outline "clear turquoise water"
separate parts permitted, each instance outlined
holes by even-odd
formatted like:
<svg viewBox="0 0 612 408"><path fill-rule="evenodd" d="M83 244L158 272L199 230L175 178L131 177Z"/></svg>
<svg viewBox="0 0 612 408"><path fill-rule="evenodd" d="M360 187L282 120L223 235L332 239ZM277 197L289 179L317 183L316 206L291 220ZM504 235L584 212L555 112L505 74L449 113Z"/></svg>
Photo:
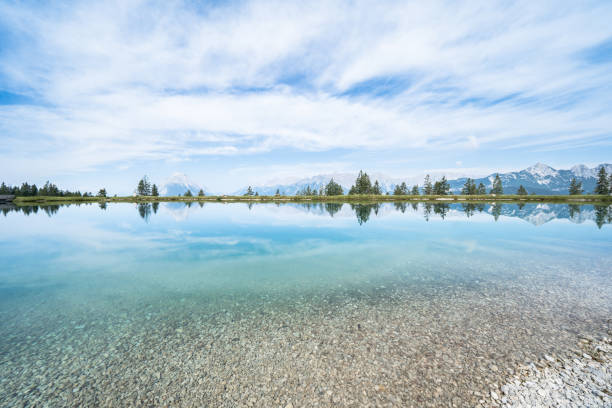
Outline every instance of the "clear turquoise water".
<svg viewBox="0 0 612 408"><path fill-rule="evenodd" d="M276 347L265 341L269 326L277 323L298 332L317 326L320 338L343 336L333 330L371 319L383 334L396 319L412 324L414 337L429 324L429 336L459 336L490 354L491 361L512 361L569 343L573 335L583 331L602 333L608 330L612 313L612 210L608 207L553 205L467 205L401 206L390 203L375 206L217 203L195 204L163 203L158 206L126 204L90 205L5 210L0 220L0 371L7 373L0 384L1 407L17 401L55 401L62 405L97 404L90 398L110 395L125 403L116 381L135 377L171 358L186 359L179 347L194 347L204 333L217 338L221 326L227 331L227 343L243 337L251 349ZM498 356L484 343L489 329L502 321L508 324L497 331L508 336L511 330L518 332ZM155 363L137 363L124 348L131 341L146 345L159 356ZM215 402L218 380L208 377L204 401ZM100 356L114 373L113 381L101 382ZM93 388L70 386L59 380L66 377L69 384L78 383L84 369ZM211 374L215 372L220 355L204 363ZM250 365L250 372L267 369L265 362ZM148 386L158 381L154 374L142 382ZM392 366L397 357L390 353L386 361ZM183 367L176 372L191 379Z"/></svg>

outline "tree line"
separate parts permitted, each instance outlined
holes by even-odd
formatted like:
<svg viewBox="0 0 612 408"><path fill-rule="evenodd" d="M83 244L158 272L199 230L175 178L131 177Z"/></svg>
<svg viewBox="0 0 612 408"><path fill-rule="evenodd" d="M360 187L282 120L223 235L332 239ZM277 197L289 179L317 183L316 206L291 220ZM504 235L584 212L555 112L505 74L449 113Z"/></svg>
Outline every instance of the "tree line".
<svg viewBox="0 0 612 408"><path fill-rule="evenodd" d="M14 186L8 185L3 182L0 185L0 195L13 195L17 197L43 196L56 197L92 197L93 193L86 192L63 190L56 185L48 181L41 187L39 187L35 184L30 184L26 182L22 183L21 186Z"/></svg>

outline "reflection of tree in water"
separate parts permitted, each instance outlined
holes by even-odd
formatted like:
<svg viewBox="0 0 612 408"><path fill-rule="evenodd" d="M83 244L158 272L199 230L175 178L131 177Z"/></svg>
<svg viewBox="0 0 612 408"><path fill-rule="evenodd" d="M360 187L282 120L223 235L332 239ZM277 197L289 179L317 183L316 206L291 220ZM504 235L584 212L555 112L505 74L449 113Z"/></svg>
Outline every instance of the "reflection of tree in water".
<svg viewBox="0 0 612 408"><path fill-rule="evenodd" d="M343 203L325 203L324 207L326 212L332 217L342 209Z"/></svg>
<svg viewBox="0 0 612 408"><path fill-rule="evenodd" d="M152 209L154 214L156 214L159 208L159 202L154 202L152 205Z"/></svg>
<svg viewBox="0 0 612 408"><path fill-rule="evenodd" d="M100 203L99 201L99 208L103 210L106 210L107 208L107 203L105 201L101 201Z"/></svg>
<svg viewBox="0 0 612 408"><path fill-rule="evenodd" d="M407 203L403 202L394 202L394 206L397 211L402 211L400 212L405 213L407 207Z"/></svg>
<svg viewBox="0 0 612 408"><path fill-rule="evenodd" d="M413 202L412 204L411 202L411 206L414 211L417 211L418 209L418 204L417 202Z"/></svg>
<svg viewBox="0 0 612 408"><path fill-rule="evenodd" d="M462 203L462 208L464 212L468 218L474 215L476 208L476 204L472 203Z"/></svg>
<svg viewBox="0 0 612 408"><path fill-rule="evenodd" d="M571 219L575 218L575 216L580 214L581 210L581 209L580 205L573 204L569 204L568 207L569 216Z"/></svg>
<svg viewBox="0 0 612 408"><path fill-rule="evenodd" d="M433 209L434 213L439 215L442 219L444 219L448 212L450 208L449 204L443 203L439 204L435 204L433 205Z"/></svg>
<svg viewBox="0 0 612 408"><path fill-rule="evenodd" d="M198 201L198 203L201 209L202 207L203 209L204 203L203 201Z"/></svg>
<svg viewBox="0 0 612 408"><path fill-rule="evenodd" d="M521 210L522 210L525 205L525 203L523 202L519 202L517 205L518 209Z"/></svg>
<svg viewBox="0 0 612 408"><path fill-rule="evenodd" d="M595 215L595 219L596 225L600 228L607 223L612 223L612 206L596 205L594 207Z"/></svg>
<svg viewBox="0 0 612 408"><path fill-rule="evenodd" d="M352 211L355 211L356 216L360 226L368 221L372 210L377 214L380 207L379 202L374 204L351 204Z"/></svg>
<svg viewBox="0 0 612 408"><path fill-rule="evenodd" d="M424 203L424 209L423 211L425 220L429 222L429 218L432 211L432 204L430 203Z"/></svg>
<svg viewBox="0 0 612 408"><path fill-rule="evenodd" d="M147 222L148 222L151 215L152 209L152 207L150 203L139 203L138 206L138 211L141 217Z"/></svg>
<svg viewBox="0 0 612 408"><path fill-rule="evenodd" d="M247 205L249 210L251 210L253 206L253 202L248 202Z"/></svg>
<svg viewBox="0 0 612 408"><path fill-rule="evenodd" d="M496 222L501 214L503 205L500 203L494 203L494 205L492 207L492 214L494 218L494 219Z"/></svg>

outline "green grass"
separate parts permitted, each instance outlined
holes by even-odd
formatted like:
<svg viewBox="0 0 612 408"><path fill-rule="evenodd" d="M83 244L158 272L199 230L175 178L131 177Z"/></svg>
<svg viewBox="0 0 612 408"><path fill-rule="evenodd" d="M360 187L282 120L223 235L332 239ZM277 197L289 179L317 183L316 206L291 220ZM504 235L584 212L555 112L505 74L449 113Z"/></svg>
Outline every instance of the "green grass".
<svg viewBox="0 0 612 408"><path fill-rule="evenodd" d="M612 203L612 195L582 195L578 196L560 195L528 195L524 196L514 195L473 195L419 196L405 195L401 196L389 195L343 195L341 196L223 196L185 197L181 196L167 197L138 196L116 197L46 197L42 196L28 197L18 197L13 201L17 205L48 204L93 202L126 202L130 203L153 202L208 202L212 201L219 202L335 202L339 203L362 202L409 202L414 201L425 202L534 202L591 204L595 203Z"/></svg>

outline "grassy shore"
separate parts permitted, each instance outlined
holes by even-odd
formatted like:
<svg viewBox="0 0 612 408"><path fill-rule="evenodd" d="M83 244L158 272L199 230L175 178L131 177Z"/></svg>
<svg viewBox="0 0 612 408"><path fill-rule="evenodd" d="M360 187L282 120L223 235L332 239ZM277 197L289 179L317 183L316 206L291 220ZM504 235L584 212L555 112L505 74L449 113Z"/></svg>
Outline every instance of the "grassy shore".
<svg viewBox="0 0 612 408"><path fill-rule="evenodd" d="M155 202L335 202L339 203L362 202L452 202L514 202L518 203L531 202L581 204L593 204L612 203L612 195L582 195L578 196L562 195L453 195L440 196L432 195L427 196L423 195L418 196L408 195L353 195L331 196L223 196L188 197L180 196L165 197L157 196L97 197L47 197L43 196L25 197L16 197L14 201L15 205L49 204L79 203L88 202L125 202L132 203Z"/></svg>

